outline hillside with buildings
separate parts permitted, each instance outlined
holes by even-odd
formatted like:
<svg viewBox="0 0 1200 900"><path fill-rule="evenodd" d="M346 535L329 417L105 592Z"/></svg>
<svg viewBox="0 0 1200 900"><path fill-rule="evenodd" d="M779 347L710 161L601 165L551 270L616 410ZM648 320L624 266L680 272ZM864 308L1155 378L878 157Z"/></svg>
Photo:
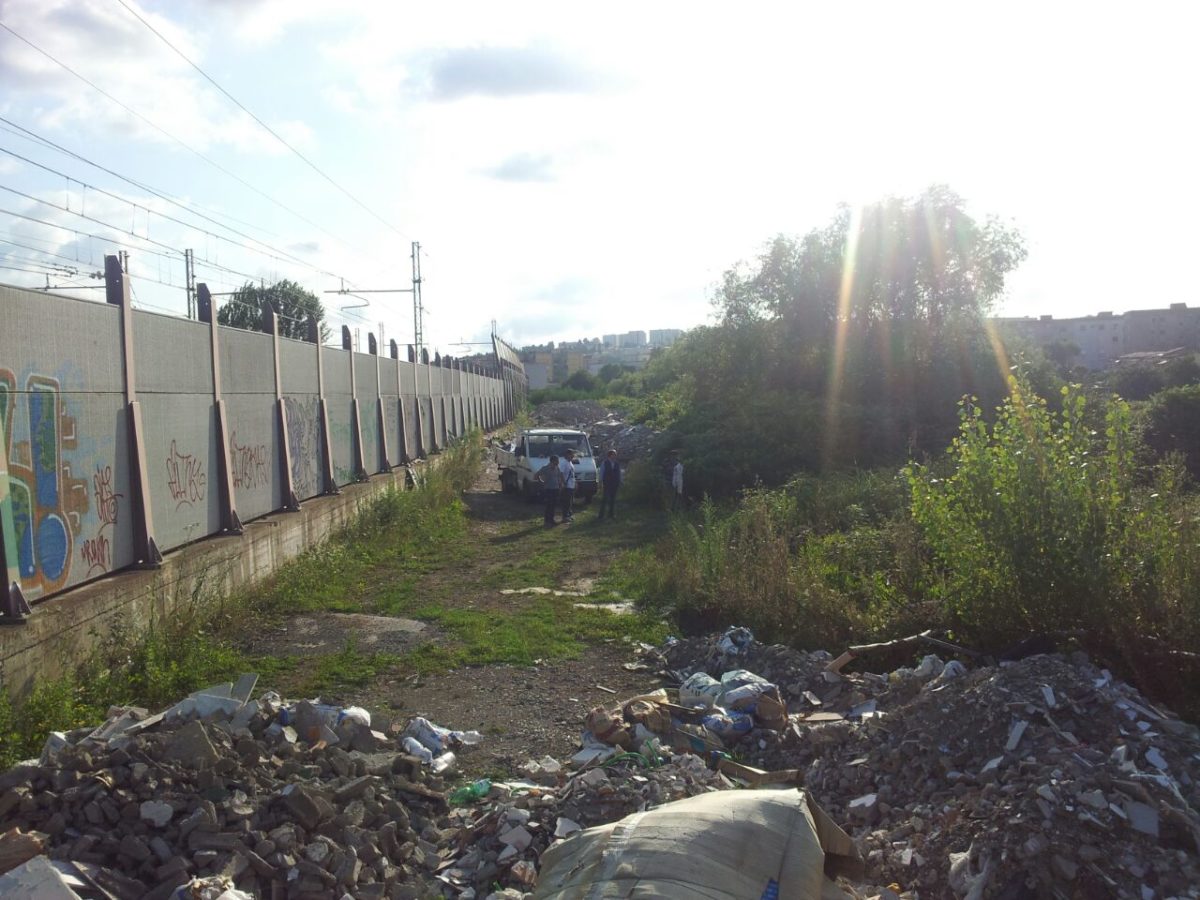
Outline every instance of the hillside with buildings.
<svg viewBox="0 0 1200 900"><path fill-rule="evenodd" d="M668 329L632 330L622 334L606 334L601 337L528 346L521 349L520 354L532 390L561 384L574 373L583 371L596 376L604 366L613 364L634 369L643 368L655 352L671 346L683 335L684 329Z"/></svg>

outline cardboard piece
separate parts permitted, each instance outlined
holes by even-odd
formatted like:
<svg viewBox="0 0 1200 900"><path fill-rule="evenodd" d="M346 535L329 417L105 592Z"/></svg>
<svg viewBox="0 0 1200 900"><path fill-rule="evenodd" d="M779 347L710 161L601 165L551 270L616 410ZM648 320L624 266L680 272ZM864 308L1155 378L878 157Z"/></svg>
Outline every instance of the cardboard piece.
<svg viewBox="0 0 1200 900"><path fill-rule="evenodd" d="M804 793L797 790L715 791L631 815L616 823L584 830L546 850L541 857L541 875L534 895L537 900L570 900L662 896L701 896L711 900L747 900L769 896L830 899L844 896L831 879L840 874L861 874L862 862L851 839Z"/></svg>
<svg viewBox="0 0 1200 900"><path fill-rule="evenodd" d="M718 770L729 777L743 782L749 786L757 788L765 785L788 784L798 784L800 780L800 769L793 769L768 771L745 765L730 759L722 758L718 763Z"/></svg>

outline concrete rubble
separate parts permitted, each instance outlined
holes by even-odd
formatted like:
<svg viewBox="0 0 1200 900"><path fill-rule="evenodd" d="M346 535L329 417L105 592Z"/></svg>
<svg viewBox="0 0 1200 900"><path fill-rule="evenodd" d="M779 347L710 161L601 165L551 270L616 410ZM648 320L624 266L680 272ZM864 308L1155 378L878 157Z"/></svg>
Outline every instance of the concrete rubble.
<svg viewBox="0 0 1200 900"><path fill-rule="evenodd" d="M205 889L219 886L213 897L327 898L411 898L441 895L440 871L454 854L461 834L449 816L443 783L420 759L402 751L402 727L374 721L362 710L342 710L307 701L287 705L272 693L250 701L251 687L226 685L199 692L158 716L133 708L112 709L104 726L51 736L41 759L28 761L0 775L0 817L5 829L36 836L51 861L89 867L104 884L108 897L167 898L185 884L187 896L207 896ZM9 872L19 883L49 877L44 865L35 862L28 871L18 867Z"/></svg>
<svg viewBox="0 0 1200 900"><path fill-rule="evenodd" d="M676 679L698 671L717 677L733 669L748 669L779 685L794 709L786 729L755 728L734 747L743 762L769 770L796 769L800 782L835 820L857 839L876 887L864 896L887 896L886 886L903 888L902 897L1001 897L1160 898L1200 896L1200 730L1154 704L1081 653L1035 655L1014 662L970 668L929 655L917 665L886 673L830 671L832 655L748 642L731 653L728 640L682 639L645 654Z"/></svg>
<svg viewBox="0 0 1200 900"><path fill-rule="evenodd" d="M468 782L432 773L433 754L468 753L476 738L422 720L386 723L357 708L339 709L223 687L194 695L162 715L117 708L102 728L52 736L43 757L0 776L0 826L46 847L24 878L47 877L38 860L68 861L106 879L107 896L169 898L180 885L244 892L224 897L316 898L451 897L473 900L531 897L545 850L579 833L673 801L721 790L801 787L854 839L867 867L864 879L838 885L854 898L1131 898L1200 897L1200 733L1081 655L1037 655L996 666L925 657L891 672L868 672L864 660L832 671L833 655L759 644L746 629L640 648L636 671L661 672L668 687L592 710L581 723L581 750L571 759L555 759L530 746L529 758L509 780ZM429 754L406 753L418 737Z"/></svg>

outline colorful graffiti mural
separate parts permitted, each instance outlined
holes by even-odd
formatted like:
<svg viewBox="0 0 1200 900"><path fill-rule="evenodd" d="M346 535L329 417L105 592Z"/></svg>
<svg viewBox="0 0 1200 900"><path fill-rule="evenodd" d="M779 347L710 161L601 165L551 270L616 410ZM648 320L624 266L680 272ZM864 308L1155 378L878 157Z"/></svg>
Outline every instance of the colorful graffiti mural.
<svg viewBox="0 0 1200 900"><path fill-rule="evenodd" d="M29 597L38 597L60 588L68 581L74 549L90 502L87 479L74 478L66 453L78 446L74 418L67 414L58 378L32 373L25 380L23 395L28 415L28 440L15 440L18 408L17 379L12 370L0 369L0 421L3 425L17 561L22 587Z"/></svg>

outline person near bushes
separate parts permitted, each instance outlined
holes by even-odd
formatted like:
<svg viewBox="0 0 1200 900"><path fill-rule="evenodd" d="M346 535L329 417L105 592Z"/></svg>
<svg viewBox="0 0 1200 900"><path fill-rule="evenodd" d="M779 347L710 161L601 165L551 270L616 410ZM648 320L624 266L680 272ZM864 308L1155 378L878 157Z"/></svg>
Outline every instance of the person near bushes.
<svg viewBox="0 0 1200 900"><path fill-rule="evenodd" d="M552 455L549 459L548 464L540 469L534 478L542 484L544 507L544 523L546 527L552 527L556 524L554 516L555 510L558 503L563 477L557 456Z"/></svg>
<svg viewBox="0 0 1200 900"><path fill-rule="evenodd" d="M671 456L672 465L671 470L672 506L673 511L680 509L683 504L683 484L684 468L679 456L679 451L672 451Z"/></svg>
<svg viewBox="0 0 1200 900"><path fill-rule="evenodd" d="M599 514L600 520L604 519L606 508L610 519L615 519L615 499L621 483L621 470L615 449L609 449L600 467L600 480L603 491Z"/></svg>
<svg viewBox="0 0 1200 900"><path fill-rule="evenodd" d="M563 523L573 522L573 501L576 485L576 475L573 461L575 452L569 448L564 451L564 459L559 463L562 476L562 482L560 494L562 519Z"/></svg>

